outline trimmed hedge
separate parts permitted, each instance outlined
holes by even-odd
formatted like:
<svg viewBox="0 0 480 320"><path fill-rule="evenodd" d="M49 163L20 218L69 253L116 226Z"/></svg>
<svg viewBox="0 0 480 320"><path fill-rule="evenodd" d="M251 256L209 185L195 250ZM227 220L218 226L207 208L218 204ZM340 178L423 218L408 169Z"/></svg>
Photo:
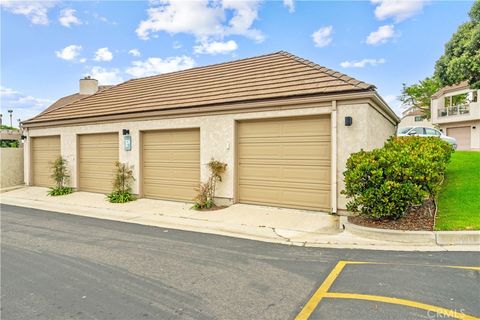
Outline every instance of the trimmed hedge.
<svg viewBox="0 0 480 320"><path fill-rule="evenodd" d="M440 185L443 180L445 169L453 151L451 145L444 141L435 137L428 138L420 137L396 137L388 140L382 148L352 154L348 160L344 174L345 188L342 192L351 200L347 204L347 210L375 219L397 219L404 215L410 206L420 204L427 198L435 198L439 190Z"/></svg>

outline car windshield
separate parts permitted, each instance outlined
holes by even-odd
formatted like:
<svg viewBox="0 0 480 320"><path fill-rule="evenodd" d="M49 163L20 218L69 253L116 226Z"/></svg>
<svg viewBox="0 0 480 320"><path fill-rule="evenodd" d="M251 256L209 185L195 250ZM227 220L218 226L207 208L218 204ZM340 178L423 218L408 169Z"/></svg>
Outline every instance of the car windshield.
<svg viewBox="0 0 480 320"><path fill-rule="evenodd" d="M400 128L398 129L398 133L402 134L406 134L412 127L403 127L405 128Z"/></svg>

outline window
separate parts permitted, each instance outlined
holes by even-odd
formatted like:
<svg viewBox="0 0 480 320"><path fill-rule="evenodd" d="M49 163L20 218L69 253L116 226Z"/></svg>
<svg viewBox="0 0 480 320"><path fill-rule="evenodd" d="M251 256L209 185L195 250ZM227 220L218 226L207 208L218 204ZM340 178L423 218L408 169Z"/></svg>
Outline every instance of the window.
<svg viewBox="0 0 480 320"><path fill-rule="evenodd" d="M418 135L422 135L426 133L424 133L424 128L422 127L417 127L413 129L409 132L409 134L413 134L413 133Z"/></svg>
<svg viewBox="0 0 480 320"><path fill-rule="evenodd" d="M454 106L463 104L467 102L468 93L464 93L464 94L455 95L451 97L452 99L452 105Z"/></svg>
<svg viewBox="0 0 480 320"><path fill-rule="evenodd" d="M417 122L423 121L424 117L425 116L415 116L414 121Z"/></svg>
<svg viewBox="0 0 480 320"><path fill-rule="evenodd" d="M425 128L425 131L427 135L434 136L440 136L440 132L437 131L437 130L430 128Z"/></svg>
<svg viewBox="0 0 480 320"><path fill-rule="evenodd" d="M446 108L451 106L451 97L445 97L444 100L444 107Z"/></svg>
<svg viewBox="0 0 480 320"><path fill-rule="evenodd" d="M398 130L399 134L405 134L413 127L403 127L405 128L401 128Z"/></svg>

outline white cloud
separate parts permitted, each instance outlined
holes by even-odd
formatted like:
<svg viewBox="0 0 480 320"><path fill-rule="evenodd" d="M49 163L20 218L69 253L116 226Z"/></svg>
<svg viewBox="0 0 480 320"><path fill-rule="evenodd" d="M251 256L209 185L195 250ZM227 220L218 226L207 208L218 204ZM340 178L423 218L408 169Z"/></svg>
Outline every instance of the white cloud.
<svg viewBox="0 0 480 320"><path fill-rule="evenodd" d="M203 41L199 44L195 46L194 47L194 51L195 53L204 54L210 54L214 55L219 54L225 54L234 51L238 48L238 46L236 42L232 40L228 40L230 41L224 42L212 41L214 42Z"/></svg>
<svg viewBox="0 0 480 320"><path fill-rule="evenodd" d="M96 51L94 59L96 61L110 61L113 59L113 55L111 51L109 51L108 47L102 47L104 48L100 48Z"/></svg>
<svg viewBox="0 0 480 320"><path fill-rule="evenodd" d="M30 118L41 112L43 110L53 102L50 99L34 97L30 95L24 94L18 91L4 86L0 86L0 102L3 110L12 109L13 111L13 125L16 126L18 122L17 123L17 119L25 120ZM9 124L9 119L4 112L3 123L5 124Z"/></svg>
<svg viewBox="0 0 480 320"><path fill-rule="evenodd" d="M292 13L295 11L295 4L294 0L283 0L283 2L284 6L288 8L289 12Z"/></svg>
<svg viewBox="0 0 480 320"><path fill-rule="evenodd" d="M79 25L83 23L75 16L76 10L69 8L65 9L63 9L60 14L59 20L60 24L66 27L70 27L72 25Z"/></svg>
<svg viewBox="0 0 480 320"><path fill-rule="evenodd" d="M331 25L329 26L322 27L313 33L312 36L314 42L316 47L323 47L327 46L331 43L332 39L331 36L333 32L333 28Z"/></svg>
<svg viewBox="0 0 480 320"><path fill-rule="evenodd" d="M376 5L375 12L375 16L380 20L384 20L390 18L394 19L395 22L399 22L409 18L421 12L426 2L425 0L371 0L372 3Z"/></svg>
<svg viewBox="0 0 480 320"><path fill-rule="evenodd" d="M55 51L56 56L61 59L68 61L76 61L80 54L82 47L78 45L71 45L66 47L59 51Z"/></svg>
<svg viewBox="0 0 480 320"><path fill-rule="evenodd" d="M0 3L2 8L14 14L22 15L26 17L30 22L34 24L45 25L49 24L48 11L50 9L56 5L57 1L24 1L2 0Z"/></svg>
<svg viewBox="0 0 480 320"><path fill-rule="evenodd" d="M97 79L101 85L107 85L116 84L124 81L120 74L120 70L115 68L109 69L97 66L93 66L95 67L92 67L89 74L85 74L86 76L88 75L95 79Z"/></svg>
<svg viewBox="0 0 480 320"><path fill-rule="evenodd" d="M152 33L164 31L172 34L181 33L193 34L197 39L204 40L210 37L221 38L228 35L240 35L248 37L260 42L264 40L264 36L259 30L252 28L253 23L258 17L258 0L248 1L228 0L214 1L202 0L196 1L166 0L164 1L151 3L154 7L149 8L147 11L148 18L140 22L136 32L141 39L148 39Z"/></svg>
<svg viewBox="0 0 480 320"><path fill-rule="evenodd" d="M382 58L383 59L365 59L357 61L345 61L341 63L340 64L341 67L346 68L362 68L368 65L373 66L375 66L386 63L386 60Z"/></svg>
<svg viewBox="0 0 480 320"><path fill-rule="evenodd" d="M128 53L133 56L136 57L140 57L141 55L140 51L137 49L136 48L129 50L129 52Z"/></svg>
<svg viewBox="0 0 480 320"><path fill-rule="evenodd" d="M367 44L374 45L385 43L389 40L397 36L398 36L395 31L394 25L383 25L385 26L380 26L377 30L372 32L367 36L366 41Z"/></svg>
<svg viewBox="0 0 480 320"><path fill-rule="evenodd" d="M117 25L117 22L113 21L111 21L105 17L100 15L99 14L95 12L94 14L93 12L93 17L98 20L105 23L113 25Z"/></svg>
<svg viewBox="0 0 480 320"><path fill-rule="evenodd" d="M191 57L185 56L177 56L171 57L165 59L153 57L147 59L143 61L132 61L132 67L126 69L126 72L136 78L143 77L187 69L194 67L195 61Z"/></svg>

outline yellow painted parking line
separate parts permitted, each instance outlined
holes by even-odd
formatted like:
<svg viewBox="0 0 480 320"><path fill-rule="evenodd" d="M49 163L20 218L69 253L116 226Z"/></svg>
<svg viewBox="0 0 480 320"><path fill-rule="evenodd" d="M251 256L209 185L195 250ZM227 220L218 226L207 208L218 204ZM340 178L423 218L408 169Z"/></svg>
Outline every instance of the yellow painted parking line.
<svg viewBox="0 0 480 320"><path fill-rule="evenodd" d="M376 302L387 303L411 307L414 308L421 309L440 315L444 315L458 319L463 320L480 320L480 318L465 314L465 313L436 306L405 299L394 298L383 296L360 294L348 293L344 293L328 292L323 294L323 298L355 299L360 300L374 301Z"/></svg>
<svg viewBox="0 0 480 320"><path fill-rule="evenodd" d="M452 310L422 303L410 300L382 296L348 293L339 293L327 292L338 277L346 265L358 265L362 264L381 265L395 265L408 266L429 267L450 268L480 271L480 267L476 266L427 265L394 263L373 262L361 261L339 261L321 285L315 292L296 317L295 320L308 320L309 318L323 298L331 298L354 299L389 303L417 308L459 319L472 320L480 320L479 318Z"/></svg>
<svg viewBox="0 0 480 320"><path fill-rule="evenodd" d="M322 284L312 296L302 309L300 313L296 316L295 320L307 320L314 311L318 304L324 296L335 280L341 272L347 263L346 261L339 261L330 273Z"/></svg>
<svg viewBox="0 0 480 320"><path fill-rule="evenodd" d="M466 266L444 265L439 265L419 264L397 263L372 262L346 261L346 264L362 264L381 265L385 265L406 266L411 266L426 267L445 268L462 269L476 271L480 271L480 266Z"/></svg>

